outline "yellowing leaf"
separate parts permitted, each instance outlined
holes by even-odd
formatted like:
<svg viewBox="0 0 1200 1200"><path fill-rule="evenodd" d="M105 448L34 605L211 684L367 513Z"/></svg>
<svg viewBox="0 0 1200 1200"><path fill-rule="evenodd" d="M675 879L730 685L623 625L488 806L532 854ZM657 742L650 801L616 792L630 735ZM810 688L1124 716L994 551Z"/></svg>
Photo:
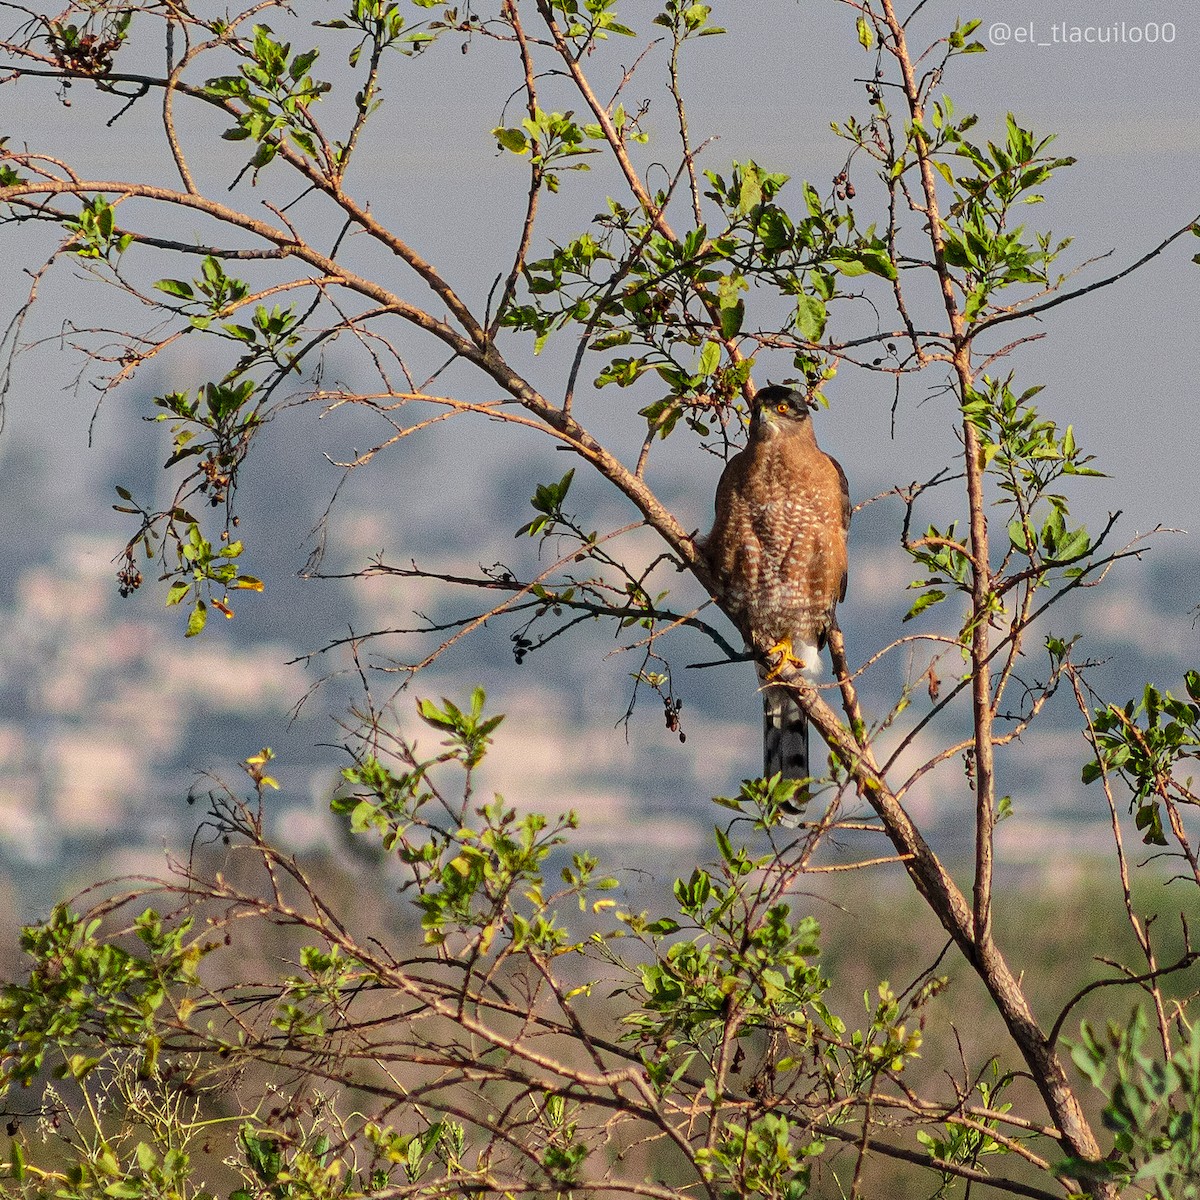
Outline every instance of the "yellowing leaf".
<svg viewBox="0 0 1200 1200"><path fill-rule="evenodd" d="M190 615L185 633L185 637L192 637L197 635L204 629L207 618L207 610L203 600L198 600Z"/></svg>

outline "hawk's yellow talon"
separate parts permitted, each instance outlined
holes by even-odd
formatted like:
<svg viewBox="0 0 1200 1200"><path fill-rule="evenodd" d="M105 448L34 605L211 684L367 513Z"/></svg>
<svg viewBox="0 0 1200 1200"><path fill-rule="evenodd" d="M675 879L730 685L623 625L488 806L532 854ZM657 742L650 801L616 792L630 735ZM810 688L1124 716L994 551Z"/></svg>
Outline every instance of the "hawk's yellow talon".
<svg viewBox="0 0 1200 1200"><path fill-rule="evenodd" d="M801 670L805 669L805 662L794 655L791 638L785 637L778 642L767 651L768 660L778 655L780 659L767 671L766 678L768 682L777 680L784 669L790 666Z"/></svg>

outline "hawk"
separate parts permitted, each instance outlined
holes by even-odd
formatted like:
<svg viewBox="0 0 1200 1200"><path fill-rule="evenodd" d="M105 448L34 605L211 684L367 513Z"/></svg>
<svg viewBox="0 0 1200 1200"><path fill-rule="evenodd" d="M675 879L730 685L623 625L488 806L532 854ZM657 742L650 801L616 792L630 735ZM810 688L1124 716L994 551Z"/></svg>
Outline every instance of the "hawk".
<svg viewBox="0 0 1200 1200"><path fill-rule="evenodd" d="M753 644L784 658L772 671L761 672L764 713L764 777L809 778L808 719L785 688L770 685L779 667L789 662L811 677L819 672L818 652L825 644L837 602L845 597L847 578L847 535L851 511L846 477L838 462L818 448L805 395L793 388L771 385L756 392L748 444L727 462L716 491L714 524L702 550L716 580L723 608Z"/></svg>

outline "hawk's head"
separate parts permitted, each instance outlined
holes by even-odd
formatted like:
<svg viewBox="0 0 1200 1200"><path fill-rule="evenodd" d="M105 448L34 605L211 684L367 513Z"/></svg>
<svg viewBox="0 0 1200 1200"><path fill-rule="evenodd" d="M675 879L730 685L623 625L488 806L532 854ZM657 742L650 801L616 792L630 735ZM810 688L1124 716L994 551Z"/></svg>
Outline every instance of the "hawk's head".
<svg viewBox="0 0 1200 1200"><path fill-rule="evenodd" d="M797 389L779 385L768 385L757 392L754 399L755 431L759 436L770 437L778 433L796 432L809 422L810 412L805 395Z"/></svg>

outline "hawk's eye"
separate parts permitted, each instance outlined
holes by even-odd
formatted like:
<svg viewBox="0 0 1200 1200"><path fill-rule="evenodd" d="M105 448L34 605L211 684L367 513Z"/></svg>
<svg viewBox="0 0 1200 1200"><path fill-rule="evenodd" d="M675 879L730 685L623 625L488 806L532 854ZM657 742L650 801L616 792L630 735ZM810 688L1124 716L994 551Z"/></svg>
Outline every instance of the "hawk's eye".
<svg viewBox="0 0 1200 1200"><path fill-rule="evenodd" d="M777 412L781 414L786 414L789 410L789 404L785 402L782 402L776 406Z"/></svg>

